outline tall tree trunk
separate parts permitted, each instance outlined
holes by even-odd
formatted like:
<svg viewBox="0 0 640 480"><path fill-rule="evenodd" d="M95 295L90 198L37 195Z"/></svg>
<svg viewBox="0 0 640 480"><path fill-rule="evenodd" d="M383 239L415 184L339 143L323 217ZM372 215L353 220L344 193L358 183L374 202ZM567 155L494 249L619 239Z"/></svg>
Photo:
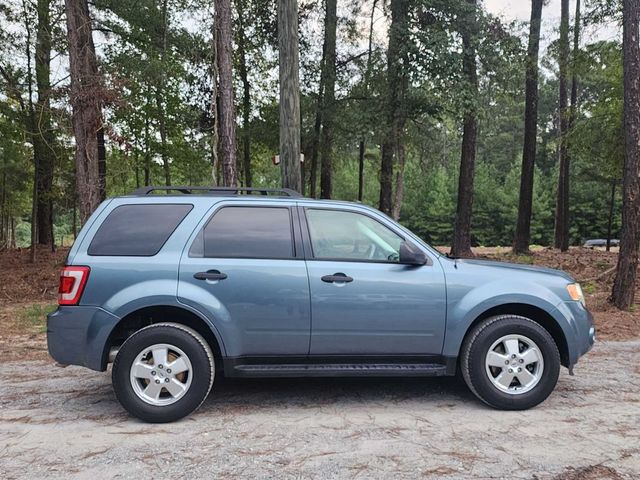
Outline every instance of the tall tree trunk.
<svg viewBox="0 0 640 480"><path fill-rule="evenodd" d="M570 113L568 109L567 87L568 81L569 51L569 0L561 0L561 16L559 50L559 126L560 143L559 154L559 174L555 218L555 225L554 246L562 251L567 251L569 247L569 188L570 162L568 146L568 134Z"/></svg>
<svg viewBox="0 0 640 480"><path fill-rule="evenodd" d="M398 151L406 119L404 100L404 95L408 84L406 55L408 36L409 6L407 0L391 0L391 23L389 29L389 41L387 55L387 101L386 110L387 124L384 135L381 152L380 190L379 209L390 216L393 212L393 164L394 156Z"/></svg>
<svg viewBox="0 0 640 480"><path fill-rule="evenodd" d="M210 68L210 73L212 82L211 87L211 92L209 114L212 120L210 144L211 158L212 185L219 185L219 177L218 173L219 167L219 125L218 102L218 77L217 32L216 24L212 26L212 32L211 55Z"/></svg>
<svg viewBox="0 0 640 480"><path fill-rule="evenodd" d="M10 221L11 234L10 237L10 248L15 249L16 247L16 235L15 218L11 216Z"/></svg>
<svg viewBox="0 0 640 480"><path fill-rule="evenodd" d="M242 3L238 3L237 11L239 20L238 37L239 72L243 87L242 112L243 125L242 126L242 140L243 158L242 165L245 187L251 187L252 183L251 166L251 140L250 123L251 107L250 84L248 77L246 56L247 44L244 17L244 11L247 6Z"/></svg>
<svg viewBox="0 0 640 480"><path fill-rule="evenodd" d="M310 194L311 198L316 198L317 194L317 179L318 161L322 120L323 103L325 79L325 68L327 45L327 38L325 34L324 38L320 68L320 78L318 86L318 91L316 105L316 112L314 124L313 135L311 144L310 167Z"/></svg>
<svg viewBox="0 0 640 480"><path fill-rule="evenodd" d="M572 148L570 134L574 127L578 114L579 107L578 92L579 83L578 72L578 59L580 52L580 38L581 0L576 0L575 10L574 29L573 47L571 61L571 82L570 105L567 132L566 147L567 151L566 156L565 177L565 199L564 214L566 225L565 224L564 238L563 251L568 250L570 241L569 236L569 214L570 192L570 169Z"/></svg>
<svg viewBox="0 0 640 480"><path fill-rule="evenodd" d="M86 0L65 0L67 19L67 31L69 47L71 85L70 100L73 111L73 127L76 145L75 157L76 171L76 186L80 209L80 220L83 225L100 202L100 183L99 179L97 133L102 125L100 99L102 95L100 77L98 71L91 27L91 20Z"/></svg>
<svg viewBox="0 0 640 480"><path fill-rule="evenodd" d="M456 257L473 256L471 248L471 223L474 188L474 176L477 138L477 108L475 104L478 92L478 84L476 58L475 37L477 26L477 0L466 0L469 6L468 18L464 23L461 33L464 51L463 56L463 70L466 81L471 104L464 116L462 146L458 190L457 206L453 237L451 255Z"/></svg>
<svg viewBox="0 0 640 480"><path fill-rule="evenodd" d="M31 241L30 243L31 255L30 261L35 262L36 258L36 248L38 231L37 226L38 186L39 160L39 142L37 141L36 128L36 115L33 100L33 73L31 55L31 40L32 36L26 1L22 0L22 4L24 27L26 33L25 50L27 62L27 81L28 95L26 109L19 95L17 100L21 102L22 111L26 114L27 129L29 133L29 138L32 144L34 153L34 174L32 186L31 225Z"/></svg>
<svg viewBox="0 0 640 480"><path fill-rule="evenodd" d="M625 135L625 154L623 188L622 226L617 267L611 298L612 303L620 309L628 309L633 305L636 285L640 236L640 46L639 42L640 0L623 0L623 44L624 66L624 113Z"/></svg>
<svg viewBox="0 0 640 480"><path fill-rule="evenodd" d="M236 140L234 94L233 82L232 21L231 4L230 0L215 0L215 22L217 33L217 56L219 80L219 113L220 149L222 156L222 180L224 186L237 186Z"/></svg>
<svg viewBox="0 0 640 480"><path fill-rule="evenodd" d="M365 142L363 137L359 143L358 169L358 201L362 202L363 198L364 188L364 171L365 149Z"/></svg>
<svg viewBox="0 0 640 480"><path fill-rule="evenodd" d="M165 106L163 101L164 97L165 83L165 61L167 46L168 24L168 9L167 0L163 0L161 7L162 24L161 25L161 47L160 60L161 66L160 75L157 88L155 90L155 101L158 119L158 124L161 142L161 157L165 179L165 186L171 186L171 179L169 159L167 149L167 127Z"/></svg>
<svg viewBox="0 0 640 480"><path fill-rule="evenodd" d="M148 116L145 116L144 125L144 185L149 187L151 184L151 161L150 138L150 120ZM147 97L147 104L149 103L149 99Z"/></svg>
<svg viewBox="0 0 640 480"><path fill-rule="evenodd" d="M319 83L318 102L314 123L313 136L312 140L309 178L310 186L310 198L316 198L317 194L317 172L321 129L322 123L322 107L323 89L322 78L320 85Z"/></svg>
<svg viewBox="0 0 640 480"><path fill-rule="evenodd" d="M616 185L617 181L612 179L611 184L611 194L610 199L608 220L607 229L607 236L606 251L609 252L611 246L612 228L614 212L615 202Z"/></svg>
<svg viewBox="0 0 640 480"><path fill-rule="evenodd" d="M106 159L106 149L105 140L104 129L102 126L97 132L98 160L99 188L100 200L103 201L106 199L106 174L107 170Z"/></svg>
<svg viewBox="0 0 640 480"><path fill-rule="evenodd" d="M171 176L169 159L167 149L167 131L165 111L163 100L163 91L164 93L163 81L161 81L161 85L155 92L155 100L158 117L158 127L160 136L161 148L160 152L162 163L166 186L171 186Z"/></svg>
<svg viewBox="0 0 640 480"><path fill-rule="evenodd" d="M35 58L35 68L37 92L37 99L35 107L34 155L38 157L36 161L37 169L35 173L36 178L37 198L36 216L37 242L43 245L53 245L54 240L51 234L52 226L52 211L53 205L52 190L55 152L53 144L54 138L51 122L50 100L51 90L50 76L51 42L50 0L37 0L37 24Z"/></svg>
<svg viewBox="0 0 640 480"><path fill-rule="evenodd" d="M77 237L78 230L77 219L77 194L74 187L73 197L72 218L72 230L74 242Z"/></svg>
<svg viewBox="0 0 640 480"><path fill-rule="evenodd" d="M301 190L300 147L300 118L299 73L298 13L298 5L297 0L279 0L278 5L279 72L280 106L280 161L283 187Z"/></svg>
<svg viewBox="0 0 640 480"><path fill-rule="evenodd" d="M532 6L527 56L525 98L524 140L522 162L518 216L513 248L514 253L521 254L529 251L535 165L537 140L538 106L538 81L539 69L538 64L542 9L544 0L532 0Z"/></svg>
<svg viewBox="0 0 640 480"><path fill-rule="evenodd" d="M333 135L335 116L335 94L336 72L336 40L337 18L337 0L325 0L326 11L325 20L325 32L326 58L323 66L325 73L325 83L323 103L323 107L321 153L321 198L326 199L330 199L332 195L332 167L333 145Z"/></svg>
<svg viewBox="0 0 640 480"><path fill-rule="evenodd" d="M1 155L3 167L2 170L2 185L0 192L2 193L0 201L0 249L8 245L9 223L9 215L6 208L6 201L7 173L6 168L7 162L6 155Z"/></svg>
<svg viewBox="0 0 640 480"><path fill-rule="evenodd" d="M140 162L138 150L134 148L134 157L135 173L136 189L140 188L141 187L140 178Z"/></svg>
<svg viewBox="0 0 640 480"><path fill-rule="evenodd" d="M393 149L391 135L387 134L385 140L382 145L381 152L380 188L379 209L388 215L392 215L392 191L393 169Z"/></svg>
<svg viewBox="0 0 640 480"><path fill-rule="evenodd" d="M378 0L373 0L371 9L369 29L367 59L365 77L364 81L365 85L365 96L368 96L372 62L373 33L374 29L374 17ZM365 133L363 133L359 143L358 170L358 201L362 202L364 193L364 167L366 147L366 143Z"/></svg>
<svg viewBox="0 0 640 480"><path fill-rule="evenodd" d="M396 172L396 185L394 199L392 216L396 221L400 219L401 210L404 194L404 178L405 156L404 144L399 143L398 145L396 154L397 158L398 168Z"/></svg>
<svg viewBox="0 0 640 480"><path fill-rule="evenodd" d="M574 26L574 32L571 71L572 71L572 80L570 101L571 101L570 121L569 128L573 128L577 116L578 102L578 84L577 65L579 53L580 32L581 6L581 0L576 0Z"/></svg>

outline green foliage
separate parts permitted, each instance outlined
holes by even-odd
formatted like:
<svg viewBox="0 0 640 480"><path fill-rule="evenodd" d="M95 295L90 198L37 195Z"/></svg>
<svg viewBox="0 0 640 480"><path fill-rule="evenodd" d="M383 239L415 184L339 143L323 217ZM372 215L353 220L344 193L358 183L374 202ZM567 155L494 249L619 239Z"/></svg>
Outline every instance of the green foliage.
<svg viewBox="0 0 640 480"><path fill-rule="evenodd" d="M409 63L410 79L401 112L408 118L403 138L406 156L404 197L400 221L431 243L449 245L455 216L461 143L460 118L472 107L479 112L479 121L472 234L474 245L511 246L517 212L523 136L525 44L522 25L505 23L480 9L473 37L478 59L479 91L476 96L463 80L461 29L467 27L472 13L466 0L411 0L409 30L403 36L402 55ZM167 18L162 17L162 3L154 0L99 0L90 4L106 91L104 112L107 132L107 195L122 195L145 183L164 184L163 153L168 159L173 184L211 185L211 134L216 113L211 111L212 73L212 2L189 0L167 2ZM336 101L334 140L334 198L356 201L358 190L358 146L365 141L364 203L377 207L379 197L380 144L386 128L387 33L379 31L389 13L387 2L377 1L371 56L367 53L371 2L346 1L339 5ZM574 68L579 77L580 106L569 136L571 159L571 243L606 236L612 184L620 180L623 151L621 50L618 41L592 42L586 37ZM26 2L26 18L18 3L0 0L0 135L0 223L14 220L16 244L29 245L33 166L33 154L25 126L29 84L27 46L33 63L33 36L28 44L26 25L34 29L35 4ZM270 162L278 150L277 29L274 2L264 0L234 0L236 45L242 28L252 109L247 128L238 121L238 139L250 136L252 179L255 186L279 187L281 171ZM531 230L532 244L548 245L552 242L557 176L557 108L556 49L553 43L541 56L538 141ZM74 233L74 186L73 143L69 129L68 78L61 67L53 97L56 150L54 193L55 242L69 243ZM302 148L306 152L313 138L322 45L322 2L300 2ZM619 0L586 3L585 24L594 25L619 19ZM63 1L52 1L55 58L65 58ZM242 85L237 48L235 64L237 113L242 105ZM613 231L615 237L620 229L620 184L616 184ZM163 150L160 137L161 117L166 124L167 142ZM0 237L6 243L7 229Z"/></svg>
<svg viewBox="0 0 640 480"><path fill-rule="evenodd" d="M29 246L31 242L31 221L22 221L17 224L15 233L16 237L16 246L20 248L24 248Z"/></svg>

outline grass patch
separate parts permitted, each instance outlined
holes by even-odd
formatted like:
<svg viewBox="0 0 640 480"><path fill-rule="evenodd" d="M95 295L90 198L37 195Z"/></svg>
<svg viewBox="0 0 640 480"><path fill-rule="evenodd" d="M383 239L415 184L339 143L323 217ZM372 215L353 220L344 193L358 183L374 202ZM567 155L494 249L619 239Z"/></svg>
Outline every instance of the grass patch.
<svg viewBox="0 0 640 480"><path fill-rule="evenodd" d="M591 294L595 294L597 289L595 284L588 282L580 285L584 293Z"/></svg>
<svg viewBox="0 0 640 480"><path fill-rule="evenodd" d="M534 263L534 259L532 255L522 254L518 255L515 255L511 258L517 263L532 265Z"/></svg>
<svg viewBox="0 0 640 480"><path fill-rule="evenodd" d="M46 330L46 316L57 308L57 305L53 304L32 304L21 309L18 314L20 324L25 328L37 328L38 333L44 333Z"/></svg>

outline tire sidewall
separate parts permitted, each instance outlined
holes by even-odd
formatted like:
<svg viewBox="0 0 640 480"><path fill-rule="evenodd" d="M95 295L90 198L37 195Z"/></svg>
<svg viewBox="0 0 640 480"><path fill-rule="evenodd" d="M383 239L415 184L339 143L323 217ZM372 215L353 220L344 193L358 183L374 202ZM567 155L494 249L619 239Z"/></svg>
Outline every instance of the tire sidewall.
<svg viewBox="0 0 640 480"><path fill-rule="evenodd" d="M120 349L114 363L112 373L112 382L116 396L124 408L133 415L142 420L153 423L161 423L175 421L189 414L199 407L208 394L212 383L213 368L212 361L205 348L197 338L186 330L170 326L154 326L140 330L128 338ZM162 343L174 345L182 350L190 360L192 367L192 380L188 391L179 400L172 404L164 406L155 406L145 402L134 392L130 379L130 368L140 353L147 348L153 345Z"/></svg>
<svg viewBox="0 0 640 480"><path fill-rule="evenodd" d="M472 388L483 401L491 406L502 409L517 410L528 409L542 402L551 394L558 380L560 365L560 356L555 342L551 336L543 327L528 319L515 317L502 317L482 330L474 339L470 346L467 361L468 375ZM539 383L530 391L516 395L503 392L493 385L487 374L485 364L486 356L490 347L500 338L512 334L519 334L531 339L540 349L544 362L544 369Z"/></svg>

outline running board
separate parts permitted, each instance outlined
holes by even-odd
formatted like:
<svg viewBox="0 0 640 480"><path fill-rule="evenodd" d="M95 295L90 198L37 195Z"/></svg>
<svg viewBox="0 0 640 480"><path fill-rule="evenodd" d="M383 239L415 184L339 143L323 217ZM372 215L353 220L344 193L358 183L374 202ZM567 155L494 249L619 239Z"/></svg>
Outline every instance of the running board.
<svg viewBox="0 0 640 480"><path fill-rule="evenodd" d="M386 364L369 364L277 364L271 365L243 364L234 366L232 376L237 377L342 377L359 376L384 377L429 376L447 376L447 366L439 364L410 364L406 363Z"/></svg>

